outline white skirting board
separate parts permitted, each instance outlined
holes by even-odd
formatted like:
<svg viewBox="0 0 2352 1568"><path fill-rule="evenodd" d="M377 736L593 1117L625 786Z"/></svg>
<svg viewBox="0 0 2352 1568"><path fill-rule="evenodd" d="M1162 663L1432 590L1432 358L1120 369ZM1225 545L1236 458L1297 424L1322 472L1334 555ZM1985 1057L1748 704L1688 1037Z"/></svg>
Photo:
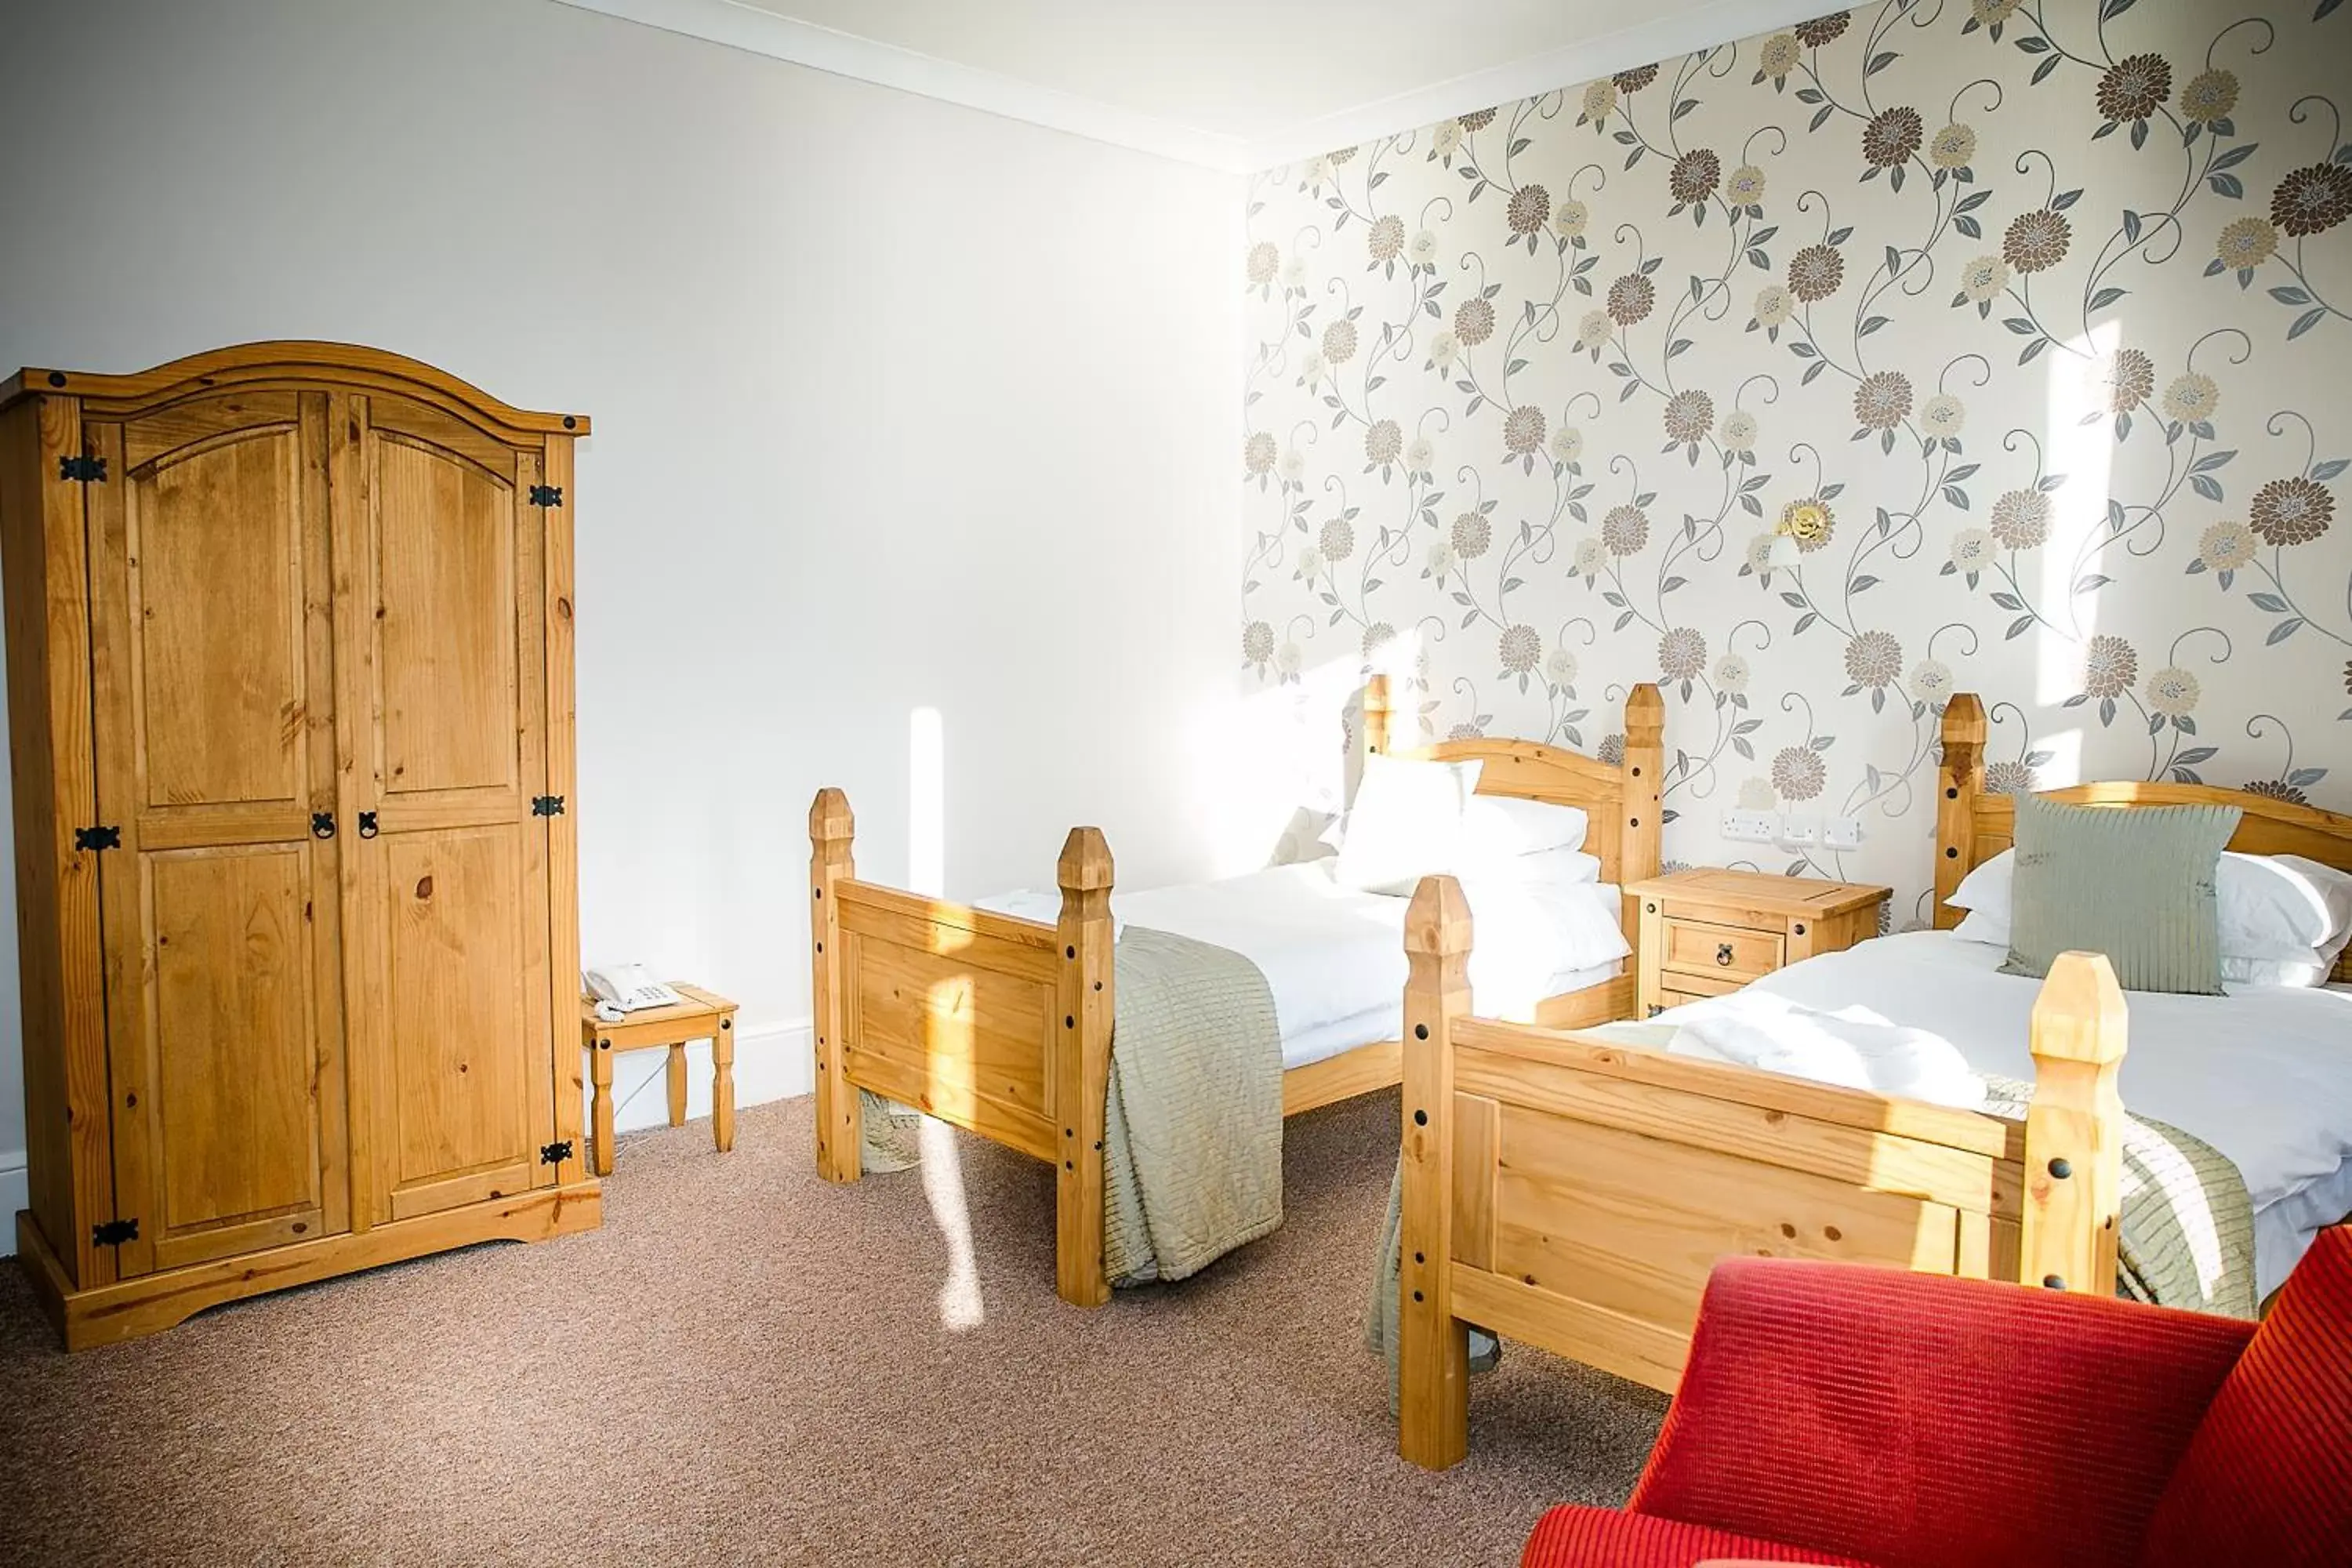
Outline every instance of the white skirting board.
<svg viewBox="0 0 2352 1568"><path fill-rule="evenodd" d="M735 1071L738 1108L806 1094L813 1090L812 1025L803 1022L739 1031ZM613 1063L616 1131L626 1131L665 1125L667 1121L666 1050L649 1049L619 1054ZM22 1150L0 1151L0 1257L15 1252L15 1214L29 1204L26 1152ZM688 1119L709 1118L712 1107L709 1042L688 1044ZM591 1126L583 1100L582 1126Z"/></svg>

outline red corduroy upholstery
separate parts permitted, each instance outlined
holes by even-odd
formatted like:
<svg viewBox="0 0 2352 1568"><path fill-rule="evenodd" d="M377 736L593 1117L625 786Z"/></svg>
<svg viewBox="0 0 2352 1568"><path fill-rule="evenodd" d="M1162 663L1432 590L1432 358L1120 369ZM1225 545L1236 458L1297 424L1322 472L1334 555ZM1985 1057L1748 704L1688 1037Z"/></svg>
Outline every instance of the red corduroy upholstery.
<svg viewBox="0 0 2352 1568"><path fill-rule="evenodd" d="M1631 1505L1632 1510L1907 1568L2128 1568L2164 1485L2252 1331L2247 1323L2112 1300L1851 1265L1728 1258L1712 1275L1683 1384Z"/></svg>
<svg viewBox="0 0 2352 1568"><path fill-rule="evenodd" d="M2346 1568L2352 1563L2352 1226L2320 1236L2258 1331L2250 1324L2093 1298L1849 1266L1736 1258L1718 1265L1705 1297L1686 1375L1627 1511L1564 1507L1549 1513L1526 1548L1526 1568L1686 1568L1713 1560L1876 1564L1878 1568Z"/></svg>
<svg viewBox="0 0 2352 1568"><path fill-rule="evenodd" d="M2207 1568L2221 1563L2260 1563L2265 1568L2342 1568L2352 1563L2352 1226L2324 1232L2301 1263L2220 1393L2157 1511L2144 1561L2145 1568Z"/></svg>
<svg viewBox="0 0 2352 1568"><path fill-rule="evenodd" d="M1730 1532L1633 1513L1570 1505L1553 1508L1544 1516L1524 1549L1520 1568L1691 1568L1703 1562L1731 1559L1809 1564L1829 1564L1838 1568L1875 1568L1855 1559L1825 1555Z"/></svg>

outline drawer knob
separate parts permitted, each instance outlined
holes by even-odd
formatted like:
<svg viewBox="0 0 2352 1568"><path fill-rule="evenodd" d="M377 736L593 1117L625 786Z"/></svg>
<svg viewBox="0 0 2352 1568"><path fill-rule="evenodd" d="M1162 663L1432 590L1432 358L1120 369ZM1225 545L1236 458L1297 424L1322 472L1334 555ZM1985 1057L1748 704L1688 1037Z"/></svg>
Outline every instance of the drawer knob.
<svg viewBox="0 0 2352 1568"><path fill-rule="evenodd" d="M1648 1016L1654 1017L1659 1015L1664 1009L1662 1005L1652 1004L1647 1010Z"/></svg>
<svg viewBox="0 0 2352 1568"><path fill-rule="evenodd" d="M1729 942L1725 942L1718 945L1716 955L1716 960L1719 966L1728 966L1734 962L1734 946Z"/></svg>

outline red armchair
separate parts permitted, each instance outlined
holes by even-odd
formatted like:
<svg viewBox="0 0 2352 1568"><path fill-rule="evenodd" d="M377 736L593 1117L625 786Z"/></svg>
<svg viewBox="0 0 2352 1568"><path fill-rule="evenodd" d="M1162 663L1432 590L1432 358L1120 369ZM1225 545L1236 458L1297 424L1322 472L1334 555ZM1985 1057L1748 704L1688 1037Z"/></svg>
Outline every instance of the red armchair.
<svg viewBox="0 0 2352 1568"><path fill-rule="evenodd" d="M1854 1266L1748 1258L1725 1260L1711 1276L1685 1378L1634 1494L1624 1511L1561 1506L1546 1515L1526 1547L1521 1568L1692 1568L1700 1563L1788 1563L1895 1568L2339 1568L2352 1565L2352 1226L2322 1235L2261 1326L2091 1297Z"/></svg>

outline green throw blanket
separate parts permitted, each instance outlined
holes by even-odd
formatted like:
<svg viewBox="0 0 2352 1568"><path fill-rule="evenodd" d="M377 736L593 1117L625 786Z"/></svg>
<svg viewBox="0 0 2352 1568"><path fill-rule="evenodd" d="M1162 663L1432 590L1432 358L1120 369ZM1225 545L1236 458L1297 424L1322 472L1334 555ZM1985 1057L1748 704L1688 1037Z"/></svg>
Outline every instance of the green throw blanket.
<svg viewBox="0 0 2352 1568"><path fill-rule="evenodd" d="M1246 958L1227 950L1171 933L1127 926L1115 949L1116 1011L1106 1115L1104 1259L1107 1278L1117 1287L1180 1279L1281 1225L1283 1056L1272 994L1263 975ZM918 1164L919 1114L862 1089L864 1169L879 1173Z"/></svg>
<svg viewBox="0 0 2352 1568"><path fill-rule="evenodd" d="M2203 1142L2166 1124L2127 1114L2123 1153L2122 1206L2116 1295L2124 1299L2251 1321L2256 1318L2252 1205L2242 1175L2233 1163ZM1394 1398L1401 1256L1402 1158L1390 1194L1364 1326L1367 1347L1387 1359ZM1987 1079L1987 1113L2022 1121L2031 1097L2031 1086L2011 1079ZM1492 1334L1471 1329L1471 1370L1486 1371L1499 1359L1499 1343Z"/></svg>

